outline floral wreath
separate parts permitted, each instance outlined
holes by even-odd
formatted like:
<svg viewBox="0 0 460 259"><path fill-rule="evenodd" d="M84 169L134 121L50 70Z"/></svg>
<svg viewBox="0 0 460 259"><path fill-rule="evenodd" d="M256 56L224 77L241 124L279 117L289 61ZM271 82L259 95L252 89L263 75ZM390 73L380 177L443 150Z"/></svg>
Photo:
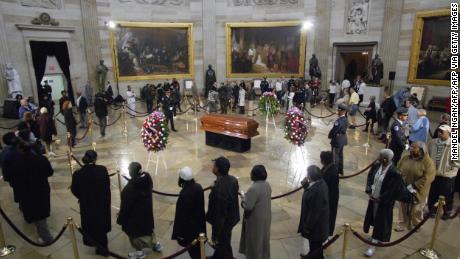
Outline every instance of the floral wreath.
<svg viewBox="0 0 460 259"><path fill-rule="evenodd" d="M285 139L289 140L293 144L298 146L302 146L305 142L308 131L308 122L305 118L303 113L296 107L292 107L286 114L284 123Z"/></svg>
<svg viewBox="0 0 460 259"><path fill-rule="evenodd" d="M260 99L258 105L259 110L261 111L263 115L274 116L278 114L280 110L280 106L279 102L276 97L276 95L272 92L265 92Z"/></svg>
<svg viewBox="0 0 460 259"><path fill-rule="evenodd" d="M146 147L148 151L158 152L164 150L168 141L169 131L168 127L166 125L166 119L165 115L161 112L155 111L147 117L144 121L141 134L144 146Z"/></svg>

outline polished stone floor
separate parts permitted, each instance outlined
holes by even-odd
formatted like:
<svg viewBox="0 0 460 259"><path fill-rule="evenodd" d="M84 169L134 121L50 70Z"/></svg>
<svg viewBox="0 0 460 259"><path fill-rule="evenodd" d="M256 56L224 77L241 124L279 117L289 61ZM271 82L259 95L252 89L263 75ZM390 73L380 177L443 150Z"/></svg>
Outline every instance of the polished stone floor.
<svg viewBox="0 0 460 259"><path fill-rule="evenodd" d="M175 121L178 132L170 134L167 149L159 154L149 154L143 146L140 136L140 130L143 118L127 118L128 138L122 136L123 123L120 121L107 129L107 136L102 140L96 130L93 135L99 157L98 163L107 166L112 173L119 169L126 175L128 163L138 160L153 177L155 189L176 194L179 190L177 183L177 170L184 166L191 166L195 174L195 179L205 187L210 185L214 179L211 170L212 164L211 160L221 155L228 157L231 162L231 174L238 177L241 190L246 190L251 183L249 175L252 166L259 164L265 165L269 174L268 179L275 195L287 192L298 186L305 173L306 166L319 163L319 155L321 151L330 149L327 135L335 116L324 119L313 119L307 142L303 147L294 147L283 138L284 134L281 127L282 116L266 122L266 118L260 115L254 117L259 123L260 135L252 139L252 149L245 153L236 153L206 146L204 140L204 132L200 130L199 117L204 113L178 115ZM301 191L287 197L272 202L271 257L277 259L298 258L302 248L302 240L296 232L300 213ZM50 158L55 171L54 175L50 179L52 212L48 222L54 235L58 232L68 217L73 217L78 224L80 221L77 201L70 192L70 172L66 156L66 148L62 143L56 152L59 156ZM362 232L363 219L367 204L367 196L364 192L366 174L340 181L340 199L336 227L336 232L341 232L345 223L349 223L355 229ZM2 223L7 243L17 246L17 251L7 258L35 259L46 258L64 259L72 258L72 247L69 230L55 245L44 248L34 247L23 241L2 219ZM163 246L163 253L149 253L147 258L162 258L180 249L177 243L170 239L172 230L176 198L154 195L155 232ZM376 141L374 136L370 136L370 148L363 147L368 135L358 130L348 130L349 143L345 150L345 174L350 174L365 167L376 158L378 151L385 146ZM419 248L425 247L429 244L434 220L429 220L421 230L401 244L388 248L377 249L376 258L422 258L417 252ZM448 221L442 221L439 228L436 248L444 258L457 258L460 254L460 218ZM127 237L115 222L119 203L118 183L116 177L112 177L112 230L109 235L109 247L113 252L126 256L128 251L132 251ZM12 190L4 181L0 182L1 204L7 214L21 230L33 239L37 238L34 227L24 222L16 204L12 202ZM363 258L363 253L367 246L350 234L347 250L347 258ZM343 236L324 252L327 258L342 258ZM94 255L94 250L82 245L81 237L77 236L80 258L102 258ZM79 143L73 154L80 158L85 150L91 148L91 136ZM239 223L233 231L232 244L237 258L245 258L237 253L241 227ZM329 115L328 110L314 107L313 113L317 115ZM113 121L119 114L120 110L111 112L109 121ZM0 125L13 125L14 121L2 119ZM59 131L63 144L65 131L61 125ZM405 233L393 233L392 241L401 236ZM145 107L139 103L136 110L145 111ZM437 113L430 115L434 118L440 117ZM455 207L460 205L456 196ZM177 258L188 258L187 254ZM363 123L363 118L359 118L359 122ZM80 129L79 136L84 133Z"/></svg>

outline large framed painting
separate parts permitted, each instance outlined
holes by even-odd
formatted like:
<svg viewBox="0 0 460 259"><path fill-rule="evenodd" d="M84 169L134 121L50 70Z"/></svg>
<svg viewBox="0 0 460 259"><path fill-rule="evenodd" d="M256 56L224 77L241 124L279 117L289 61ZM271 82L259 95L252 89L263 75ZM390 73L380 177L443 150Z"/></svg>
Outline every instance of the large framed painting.
<svg viewBox="0 0 460 259"><path fill-rule="evenodd" d="M408 83L428 85L444 85L446 86L450 84L450 60L451 56L450 49L450 9L444 9L438 10L422 12L417 12L415 19L412 42L408 75Z"/></svg>
<svg viewBox="0 0 460 259"><path fill-rule="evenodd" d="M114 63L114 72L119 80L143 80L173 78L192 78L194 65L192 31L192 23L160 23L138 22L118 22L117 29L111 32L112 52Z"/></svg>
<svg viewBox="0 0 460 259"><path fill-rule="evenodd" d="M302 21L283 21L281 22L253 22L231 23L226 23L226 53L227 77L259 77L264 76L271 77L292 76L301 77L304 75L305 59L306 37L306 32L302 27Z"/></svg>

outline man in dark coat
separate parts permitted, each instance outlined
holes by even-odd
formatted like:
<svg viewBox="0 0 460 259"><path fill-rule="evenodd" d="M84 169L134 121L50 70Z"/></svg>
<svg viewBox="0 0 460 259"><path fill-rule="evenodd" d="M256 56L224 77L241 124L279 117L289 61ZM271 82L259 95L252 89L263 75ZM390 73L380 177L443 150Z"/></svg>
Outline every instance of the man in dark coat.
<svg viewBox="0 0 460 259"><path fill-rule="evenodd" d="M97 93L95 97L96 98L94 104L94 111L99 122L100 131L101 137L105 137L105 129L107 125L107 117L108 115L107 102L104 97L102 93Z"/></svg>
<svg viewBox="0 0 460 259"><path fill-rule="evenodd" d="M182 189L179 195L176 205L176 209L173 230L172 239L177 241L181 246L187 246L202 233L206 234L205 204L204 199L204 191L200 184L196 183L193 178L192 170L188 167L184 167L179 170L179 177L178 184ZM200 259L200 247L196 245L187 251L192 259Z"/></svg>
<svg viewBox="0 0 460 259"><path fill-rule="evenodd" d="M206 215L206 221L212 225L212 241L215 245L215 251L213 256L206 258L221 259L234 259L231 244L231 233L234 226L240 221L240 217L238 195L239 188L238 181L236 178L228 174L230 167L230 163L228 159L224 157L220 157L214 160L213 174L217 177L214 186L209 195L208 211Z"/></svg>
<svg viewBox="0 0 460 259"><path fill-rule="evenodd" d="M392 231L393 215L393 209L399 190L402 185L402 180L400 174L397 169L392 163L393 153L390 149L381 149L378 161L373 165L369 172L367 179L366 192L369 196L369 201L364 222L364 232L368 233L371 225L373 227L372 242L376 243L381 242L386 242L390 241ZM375 252L375 247L371 245L365 253L366 256L371 257Z"/></svg>
<svg viewBox="0 0 460 259"><path fill-rule="evenodd" d="M218 90L218 95L220 103L221 113L222 114L227 114L228 112L227 108L228 109L230 97L228 93L232 90L228 87L228 86L223 83L222 82Z"/></svg>
<svg viewBox="0 0 460 259"><path fill-rule="evenodd" d="M320 155L321 163L323 166L321 169L323 179L326 183L328 187L329 207L329 229L330 231L329 236L332 236L334 232L336 220L338 206L339 196L339 176L337 166L333 162L333 155L331 151L323 151Z"/></svg>
<svg viewBox="0 0 460 259"><path fill-rule="evenodd" d="M106 167L100 165L96 165L97 153L92 150L88 150L82 159L84 166L72 175L71 191L78 200L80 206L81 224L84 234L83 241L86 246L97 246L96 251L98 255L108 256L108 244L107 233L111 231L111 202L110 181Z"/></svg>
<svg viewBox="0 0 460 259"><path fill-rule="evenodd" d="M163 96L162 101L162 108L167 120L167 125L169 122L172 131L176 132L177 130L175 129L174 122L173 114L174 106L174 102L171 96L171 92L170 90L166 90L165 92L165 96Z"/></svg>
<svg viewBox="0 0 460 259"><path fill-rule="evenodd" d="M137 162L132 162L129 166L129 173L131 178L121 193L121 202L119 214L117 219L117 223L122 226L122 230L128 235L131 245L137 250L128 254L130 258L136 256L140 258L146 254L141 250L145 248L150 248L155 251L160 252L161 250L161 246L157 241L153 230L154 230L153 204L152 193L153 183L150 175L142 171L141 165Z"/></svg>
<svg viewBox="0 0 460 259"><path fill-rule="evenodd" d="M208 70L206 71L205 80L205 97L207 100L209 90L210 90L216 81L216 74L214 70L212 69L212 65L209 64L208 66Z"/></svg>
<svg viewBox="0 0 460 259"><path fill-rule="evenodd" d="M76 101L81 123L80 128L84 128L88 127L87 114L88 103L86 99L79 90L78 92L77 90L77 101Z"/></svg>
<svg viewBox="0 0 460 259"><path fill-rule="evenodd" d="M334 159L334 162L337 166L339 174L343 175L343 149L346 144L347 146L347 137L346 132L348 128L348 121L346 115L347 110L347 106L343 104L339 104L337 108L337 112L339 117L335 122L333 128L329 131L328 138L332 140L330 142Z"/></svg>
<svg viewBox="0 0 460 259"><path fill-rule="evenodd" d="M59 100L59 110L62 114L63 110L63 106L62 108L64 102L68 100L69 100L69 98L66 90L62 90L64 91L61 91L61 98Z"/></svg>
<svg viewBox="0 0 460 259"><path fill-rule="evenodd" d="M142 90L142 94L145 99L147 108L147 112L150 113L153 111L153 107L154 95L153 90L151 85L147 84Z"/></svg>
<svg viewBox="0 0 460 259"><path fill-rule="evenodd" d="M385 90L384 97L385 98L382 102L377 116L378 116L379 125L381 133L379 140L386 140L386 135L388 128L390 120L396 110L397 109L394 101L390 94L386 91Z"/></svg>
<svg viewBox="0 0 460 259"><path fill-rule="evenodd" d="M305 185L302 199L300 220L298 229L298 233L300 233L303 238L308 239L309 245L309 250L308 254L312 254L314 259L324 259L323 252L321 248L322 244L328 237L330 232L329 229L329 209L328 188L322 177L321 171L319 167L313 165L307 168L307 178L302 181ZM304 256L306 256L306 247L304 244ZM320 249L319 252L316 250Z"/></svg>
<svg viewBox="0 0 460 259"><path fill-rule="evenodd" d="M391 139L389 144L389 148L393 151L394 155L393 160L393 165L397 165L400 159L403 152L406 148L407 140L403 126L404 122L406 121L408 116L408 112L407 108L401 107L396 110L397 115L397 119L393 123L391 126Z"/></svg>
<svg viewBox="0 0 460 259"><path fill-rule="evenodd" d="M263 79L260 84L261 93L263 94L264 93L268 91L269 89L269 84L266 78L267 77L263 77Z"/></svg>
<svg viewBox="0 0 460 259"><path fill-rule="evenodd" d="M40 87L39 98L39 103L40 107L42 107L44 106L44 102L45 98L44 97L46 96L48 100L52 99L52 89L50 85L48 84L48 80L45 80L43 85Z"/></svg>

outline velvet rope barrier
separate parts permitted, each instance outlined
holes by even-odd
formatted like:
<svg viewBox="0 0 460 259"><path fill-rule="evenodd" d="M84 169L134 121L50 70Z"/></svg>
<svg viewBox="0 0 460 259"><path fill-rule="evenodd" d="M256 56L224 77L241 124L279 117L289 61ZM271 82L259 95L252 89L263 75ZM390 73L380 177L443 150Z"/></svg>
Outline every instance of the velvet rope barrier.
<svg viewBox="0 0 460 259"><path fill-rule="evenodd" d="M193 108L191 107L187 108L185 111L181 112L176 112L177 115L181 115L186 113L187 112Z"/></svg>
<svg viewBox="0 0 460 259"><path fill-rule="evenodd" d="M306 255L301 257L303 259L310 259L314 258L318 255L320 251L322 251L326 249L336 241L340 238L339 237L344 233L342 232L340 233L335 235L330 239L323 243L321 247L317 249L312 252L311 252Z"/></svg>
<svg viewBox="0 0 460 259"><path fill-rule="evenodd" d="M197 245L198 241L196 238L195 240L193 240L190 244L178 251L173 254L170 255L162 258L163 259L171 259L176 257L184 253L190 249L194 246Z"/></svg>
<svg viewBox="0 0 460 259"><path fill-rule="evenodd" d="M148 114L150 113L146 112L140 112L130 108L129 105L124 106L128 109L126 110L129 110L135 113L140 114L145 114L143 115Z"/></svg>
<svg viewBox="0 0 460 259"><path fill-rule="evenodd" d="M83 165L73 154L71 154L71 158L75 160L80 167L84 166Z"/></svg>
<svg viewBox="0 0 460 259"><path fill-rule="evenodd" d="M88 239L100 249L104 250L107 249L108 254L113 257L119 259L128 259L128 258L121 256L113 252L104 247L94 240L94 238L89 235L83 231L83 230L80 226L76 225L76 227L78 231L82 236L87 238Z"/></svg>
<svg viewBox="0 0 460 259"><path fill-rule="evenodd" d="M10 127L0 126L0 129L11 130L11 129L15 129L19 124L15 124L15 125Z"/></svg>
<svg viewBox="0 0 460 259"><path fill-rule="evenodd" d="M79 138L75 137L76 140L79 141L83 140L87 135L89 131L89 130L91 127L92 122L90 120L88 127L87 125L86 130L83 135L83 136Z"/></svg>
<svg viewBox="0 0 460 259"><path fill-rule="evenodd" d="M132 115L128 113L130 112L126 112L130 117L134 117L138 118L145 117L149 116L151 114L139 115Z"/></svg>
<svg viewBox="0 0 460 259"><path fill-rule="evenodd" d="M339 176L339 179L345 179L353 177L359 175L363 173L373 166L373 164L378 160L375 160L365 168L361 170L356 173L349 175Z"/></svg>
<svg viewBox="0 0 460 259"><path fill-rule="evenodd" d="M326 116L318 116L313 114L307 109L304 110L310 115L316 118L321 119L328 118L334 115L336 115L336 113L332 113Z"/></svg>
<svg viewBox="0 0 460 259"><path fill-rule="evenodd" d="M272 200L278 199L292 194L297 192L304 188L304 185L301 185L301 186L291 191L284 194L279 195L271 197Z"/></svg>
<svg viewBox="0 0 460 259"><path fill-rule="evenodd" d="M23 239L30 244L34 246L41 247L46 247L50 246L56 242L63 234L67 228L67 224L66 224L62 227L60 231L55 237L53 240L47 243L38 243L34 241L27 237L24 233L20 231L18 227L14 225L14 223L8 218L6 214L0 206L0 213L5 220L12 229Z"/></svg>
<svg viewBox="0 0 460 259"><path fill-rule="evenodd" d="M107 124L106 127L114 125L121 117L122 114L120 113L117 119L116 119L111 123ZM94 122L95 125L100 126L100 124L96 122Z"/></svg>
<svg viewBox="0 0 460 259"><path fill-rule="evenodd" d="M351 231L355 237L356 237L363 242L371 246L382 247L388 247L396 245L404 241L416 232L417 232L420 227L425 224L430 217L424 217L422 221L419 223L405 235L398 239L394 241L390 242L384 242L374 243L370 241L365 237L360 234L352 228L351 227Z"/></svg>

